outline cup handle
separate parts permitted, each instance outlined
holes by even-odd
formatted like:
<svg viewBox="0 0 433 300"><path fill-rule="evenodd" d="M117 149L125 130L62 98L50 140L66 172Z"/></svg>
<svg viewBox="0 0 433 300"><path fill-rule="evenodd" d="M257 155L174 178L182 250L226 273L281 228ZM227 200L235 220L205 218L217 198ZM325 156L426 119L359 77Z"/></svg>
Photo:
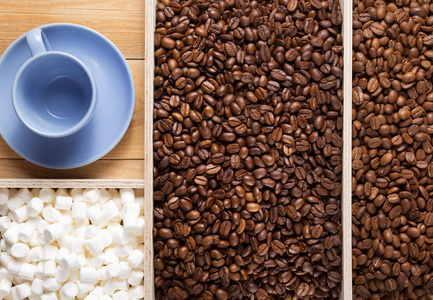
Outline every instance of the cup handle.
<svg viewBox="0 0 433 300"><path fill-rule="evenodd" d="M43 31L39 28L35 28L30 31L26 34L26 40L30 51L32 56L36 56L37 55L51 50L50 44L49 43Z"/></svg>

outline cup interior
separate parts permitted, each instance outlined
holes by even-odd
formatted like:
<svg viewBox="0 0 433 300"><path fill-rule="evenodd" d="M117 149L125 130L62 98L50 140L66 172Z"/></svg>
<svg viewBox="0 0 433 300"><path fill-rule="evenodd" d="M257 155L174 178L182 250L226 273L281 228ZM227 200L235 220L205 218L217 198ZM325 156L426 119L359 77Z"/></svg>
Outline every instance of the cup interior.
<svg viewBox="0 0 433 300"><path fill-rule="evenodd" d="M37 134L48 137L63 137L74 133L83 127L90 119L95 103L95 91L92 77L82 63L68 54L56 52L48 52L32 58L24 64L18 73L13 88L13 102L16 113L23 123Z"/></svg>

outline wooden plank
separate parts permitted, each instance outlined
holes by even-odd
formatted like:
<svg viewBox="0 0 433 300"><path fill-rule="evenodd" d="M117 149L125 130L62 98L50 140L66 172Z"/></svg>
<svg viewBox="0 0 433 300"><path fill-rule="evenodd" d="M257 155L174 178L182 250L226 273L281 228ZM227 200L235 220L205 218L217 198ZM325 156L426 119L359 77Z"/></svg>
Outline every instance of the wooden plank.
<svg viewBox="0 0 433 300"><path fill-rule="evenodd" d="M101 10L124 11L144 12L145 1L141 0L114 0L106 1L84 0L34 0L30 1L24 0L4 0L0 2L0 11L7 11L19 13L32 13L40 11L46 13L56 13L60 11L81 9L92 10Z"/></svg>
<svg viewBox="0 0 433 300"><path fill-rule="evenodd" d="M144 139L144 60L129 60L128 63L134 78L136 94L136 102L134 115L129 128L125 135L116 147L103 158L106 159L144 159L144 145L143 147ZM13 151L0 136L0 159L9 158L20 158L20 156Z"/></svg>
<svg viewBox="0 0 433 300"><path fill-rule="evenodd" d="M55 14L45 14L43 9L38 9L30 13L15 13L2 9L0 12L1 37L0 42L0 53L3 53L13 41L26 32L34 28L45 24L54 23L74 23L83 25L93 29L104 35L113 42L127 59L143 59L144 51L144 14L139 11L132 11L128 12L122 11L99 11L82 9L70 10L64 9L60 10Z"/></svg>
<svg viewBox="0 0 433 300"><path fill-rule="evenodd" d="M145 29L146 38L145 51L145 71L144 76L145 98L145 138L144 142L145 156L145 162L146 168L144 176L145 185L144 188L144 198L148 208L145 212L145 222L144 243L144 299L155 299L153 257L154 259L153 236L153 145L152 141L153 131L153 112L154 96L153 98L154 88L153 82L154 76L154 47L155 11L157 0L146 0Z"/></svg>
<svg viewBox="0 0 433 300"><path fill-rule="evenodd" d="M342 288L341 299L352 299L352 211L351 207L352 195L352 107L352 19L352 1L339 0L342 6L343 20L343 33L344 61L344 68L343 91L344 96L343 109L343 157L342 204L342 226L343 230L342 245Z"/></svg>
<svg viewBox="0 0 433 300"><path fill-rule="evenodd" d="M3 179L9 179L13 178L22 179L105 179L139 179L143 180L144 168L143 160L100 160L86 166L74 169L62 170L47 169L33 164L23 159L0 159L0 173ZM0 178L0 184L4 184L2 180Z"/></svg>
<svg viewBox="0 0 433 300"><path fill-rule="evenodd" d="M80 180L72 180L40 179L36 180L32 179L9 179L5 180L0 180L0 188L127 188L142 189L144 186L144 181L131 179L132 180L113 180L108 179L100 180L102 179Z"/></svg>

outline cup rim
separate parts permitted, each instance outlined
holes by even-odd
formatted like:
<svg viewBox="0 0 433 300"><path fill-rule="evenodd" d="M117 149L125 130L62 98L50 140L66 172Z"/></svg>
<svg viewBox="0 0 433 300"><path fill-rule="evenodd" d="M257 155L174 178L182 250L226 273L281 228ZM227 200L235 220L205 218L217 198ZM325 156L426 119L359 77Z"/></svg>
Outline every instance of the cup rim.
<svg viewBox="0 0 433 300"><path fill-rule="evenodd" d="M81 60L72 55L65 52L57 51L48 51L34 56L27 60L20 68L15 77L12 88L12 105L16 114L19 119L28 129L37 134L44 137L49 138L61 138L72 135L82 129L90 120L92 116L96 106L96 86L95 81L92 75L89 70ZM90 106L87 111L85 115L72 127L62 131L54 133L46 132L40 130L32 127L20 111L17 101L17 83L21 77L25 69L34 61L44 56L48 56L50 55L58 55L66 57L74 61L85 73L89 79L92 91L91 92L92 94Z"/></svg>

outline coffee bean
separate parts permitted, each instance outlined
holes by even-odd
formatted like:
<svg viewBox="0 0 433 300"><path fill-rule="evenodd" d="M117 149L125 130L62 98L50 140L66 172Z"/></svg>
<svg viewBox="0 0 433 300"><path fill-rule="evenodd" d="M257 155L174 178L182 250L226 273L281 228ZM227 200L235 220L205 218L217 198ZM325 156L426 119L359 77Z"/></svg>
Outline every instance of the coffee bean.
<svg viewBox="0 0 433 300"><path fill-rule="evenodd" d="M359 106L360 105L364 102L364 95L362 89L358 86L356 87L354 87L352 91L352 96L353 102L354 104Z"/></svg>
<svg viewBox="0 0 433 300"><path fill-rule="evenodd" d="M286 250L286 246L281 242L277 240L275 240L271 242L271 247L277 254L282 255L284 254Z"/></svg>
<svg viewBox="0 0 433 300"><path fill-rule="evenodd" d="M297 288L296 291L296 295L301 298L306 296L308 294L309 290L309 286L306 282L302 282Z"/></svg>
<svg viewBox="0 0 433 300"><path fill-rule="evenodd" d="M262 300L263 300L267 299L268 295L267 291L265 289L259 288L256 293L255 295L257 299Z"/></svg>
<svg viewBox="0 0 433 300"><path fill-rule="evenodd" d="M247 211L252 212L250 213L258 212L260 209L260 205L256 203L248 203L246 206Z"/></svg>
<svg viewBox="0 0 433 300"><path fill-rule="evenodd" d="M262 244L258 247L257 252L257 253L259 256L263 256L267 254L269 249L269 246L266 244Z"/></svg>
<svg viewBox="0 0 433 300"><path fill-rule="evenodd" d="M380 1L371 6L368 0L362 0L353 5L353 71L353 150L352 154L353 180L352 212L353 216L353 258L354 298L373 299L415 299L433 292L422 279L422 274L431 274L430 266L424 266L423 273L418 261L423 259L422 249L427 241L425 222L431 223L426 206L428 195L427 188L432 183L424 177L428 172L425 149L419 149L425 141L430 141L428 127L431 120L426 116L433 107L424 104L424 99L428 97L433 41L432 31L421 24L428 20L433 21L430 9L422 4L410 4L403 1L396 1L389 5Z"/></svg>
<svg viewBox="0 0 433 300"><path fill-rule="evenodd" d="M433 35L429 35L425 37L424 37L423 41L424 45L429 46L433 46Z"/></svg>
<svg viewBox="0 0 433 300"><path fill-rule="evenodd" d="M342 85L343 70L341 25L343 18L338 1L298 0L264 1L185 1L163 0L156 5L154 87L154 247L155 299L259 299L296 297L301 298L335 299L339 297L341 277L341 198L343 98ZM403 121L419 127L399 133L404 144L409 138L425 152L410 151L416 159L407 154L414 168L418 162L426 162L425 173L429 168L430 160L427 151L430 134L418 120L429 115L429 106L424 111L414 110L416 102L401 104L399 91L394 101L383 102L406 110ZM387 56L395 56L395 65L406 73L416 74L413 82L402 82L402 77L376 76L380 80L375 93L398 82L409 86L411 99L429 91L428 66L409 60L403 64L397 50ZM367 107L363 116L371 126L358 136L368 141L376 138L365 134L388 132L389 140L381 138L375 149L390 145L395 128L387 125L387 107L379 109L382 116L374 115L378 109ZM363 154L358 157L360 170L373 164L378 173L388 174L401 173L393 168L407 158L404 154L382 167L379 160L371 162ZM390 34L383 17L379 20L370 17L369 34L386 39ZM366 82L355 88L360 106L371 101ZM398 186L408 185L415 190L419 189L412 181L419 173L402 173ZM372 199L382 198L381 188L371 182L364 188ZM411 223L399 234L406 234L409 243L416 233L414 229L425 230ZM380 61L355 68L373 73L384 64ZM419 217L409 201L407 223ZM385 201L374 209L387 211L400 203L389 203ZM420 260L424 260L428 250L419 246ZM368 51L381 52L375 41ZM380 185L393 186L391 181L385 180ZM407 197L396 191L402 201ZM385 47L386 41L380 40L380 46ZM373 247L367 241L363 247Z"/></svg>

